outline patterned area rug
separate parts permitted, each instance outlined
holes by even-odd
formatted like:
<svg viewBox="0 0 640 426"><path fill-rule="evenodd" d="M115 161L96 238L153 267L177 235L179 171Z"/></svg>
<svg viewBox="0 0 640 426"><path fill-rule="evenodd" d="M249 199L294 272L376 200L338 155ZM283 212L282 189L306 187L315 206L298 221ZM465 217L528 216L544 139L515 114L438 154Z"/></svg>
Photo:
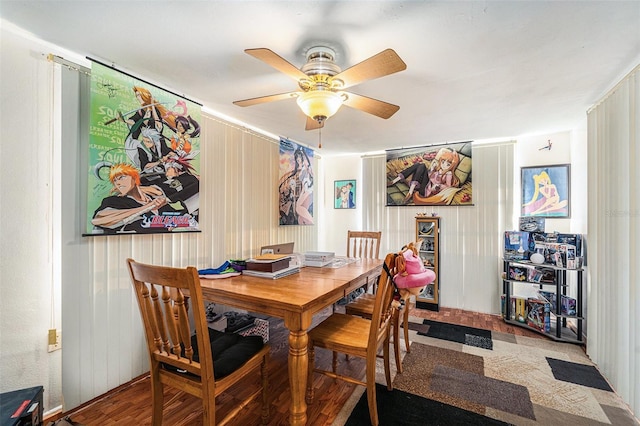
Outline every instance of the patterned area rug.
<svg viewBox="0 0 640 426"><path fill-rule="evenodd" d="M525 337L412 318L410 329L411 352L402 355L404 371L393 379L394 391L388 392L385 386L378 386L378 407L381 425L422 425L491 424L536 425L568 424L581 425L640 425L626 405L601 375L579 345ZM366 394L361 388L343 408L344 414L337 419L333 426L369 424ZM378 383L384 384L384 378L379 376Z"/></svg>

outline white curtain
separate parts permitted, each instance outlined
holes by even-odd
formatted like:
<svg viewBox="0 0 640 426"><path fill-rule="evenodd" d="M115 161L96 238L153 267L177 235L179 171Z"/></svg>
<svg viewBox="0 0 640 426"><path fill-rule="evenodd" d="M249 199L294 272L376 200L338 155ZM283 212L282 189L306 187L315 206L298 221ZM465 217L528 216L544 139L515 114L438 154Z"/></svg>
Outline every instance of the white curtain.
<svg viewBox="0 0 640 426"><path fill-rule="evenodd" d="M588 255L590 292L588 297L589 329L587 352L616 390L636 414L640 411L640 279L638 271L640 262L640 67L639 65L606 96L588 112Z"/></svg>
<svg viewBox="0 0 640 426"><path fill-rule="evenodd" d="M514 141L502 143L473 145L473 206L418 206L386 207L386 188L385 171L386 155L372 156L363 158L363 229L380 229L385 231L380 253L397 251L404 245L416 239L415 213L435 213L441 217L440 230L440 306L486 313L499 314L502 289L500 278L503 231L514 229L514 208L512 200L514 188Z"/></svg>

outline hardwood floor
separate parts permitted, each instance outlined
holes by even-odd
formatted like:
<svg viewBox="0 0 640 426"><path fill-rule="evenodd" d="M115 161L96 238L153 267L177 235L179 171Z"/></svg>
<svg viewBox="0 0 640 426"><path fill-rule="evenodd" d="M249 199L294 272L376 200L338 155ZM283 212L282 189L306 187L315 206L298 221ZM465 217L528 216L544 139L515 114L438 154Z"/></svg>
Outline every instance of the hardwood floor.
<svg viewBox="0 0 640 426"><path fill-rule="evenodd" d="M70 412L45 420L45 424L58 418L69 416L75 422L89 426L130 425L151 425L151 407L150 380L148 376L143 376L108 393ZM290 401L287 364L288 348L288 333L281 320L270 319L270 343L272 347L269 365L270 394L272 399L269 425L288 425L288 412ZM354 389L355 385L334 380L322 375L314 375L314 384L316 397L313 404L307 410L308 424L319 425L330 425ZM534 332L505 323L500 316L483 314L455 309L441 308L440 312L434 312L411 307L410 315L416 317L544 339L544 337ZM199 399L172 389L165 389L164 424L179 425L196 425L202 423L202 411ZM246 407L230 424L239 426L260 425L260 403L254 402ZM225 395L217 399L217 406L221 415L227 412L234 399L231 395L235 395L239 399L257 385L258 376L255 382L250 381L232 390L229 395ZM339 370L355 375L364 374L364 359L339 357ZM330 366L331 360L331 353L317 348L316 359L317 365ZM328 311L316 319L318 322Z"/></svg>

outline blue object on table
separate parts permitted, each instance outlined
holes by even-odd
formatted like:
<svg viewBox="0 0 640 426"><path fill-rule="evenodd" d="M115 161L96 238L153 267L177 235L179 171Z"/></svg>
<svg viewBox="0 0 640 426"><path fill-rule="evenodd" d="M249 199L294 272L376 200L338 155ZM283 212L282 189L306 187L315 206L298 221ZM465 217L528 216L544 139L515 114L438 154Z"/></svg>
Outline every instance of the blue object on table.
<svg viewBox="0 0 640 426"><path fill-rule="evenodd" d="M231 268L231 264L227 261L225 261L222 265L217 268L211 268L198 270L199 275L210 275L221 274L225 272L234 272L235 270L230 271L226 271Z"/></svg>

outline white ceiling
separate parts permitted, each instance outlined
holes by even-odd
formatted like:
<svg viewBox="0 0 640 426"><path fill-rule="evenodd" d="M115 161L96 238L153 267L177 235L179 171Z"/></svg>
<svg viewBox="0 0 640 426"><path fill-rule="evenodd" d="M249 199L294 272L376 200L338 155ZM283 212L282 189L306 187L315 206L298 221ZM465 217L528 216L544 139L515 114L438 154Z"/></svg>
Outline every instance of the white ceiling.
<svg viewBox="0 0 640 426"><path fill-rule="evenodd" d="M315 45L328 45L338 52L336 61L343 70L389 47L395 50L408 66L405 71L351 87L350 91L401 106L399 111L388 121L345 106L324 125L321 154L365 152L442 142L502 138L583 128L587 109L640 60L640 1L180 1L60 1L0 0L0 17L35 36L83 56L90 56L202 103L207 111L219 113L276 135L286 137L311 146L318 146L318 131L304 131L305 118L292 99L243 108L233 105L232 101L297 90L296 83L291 78L243 52L247 48L267 47L298 67L305 63L305 50Z"/></svg>

